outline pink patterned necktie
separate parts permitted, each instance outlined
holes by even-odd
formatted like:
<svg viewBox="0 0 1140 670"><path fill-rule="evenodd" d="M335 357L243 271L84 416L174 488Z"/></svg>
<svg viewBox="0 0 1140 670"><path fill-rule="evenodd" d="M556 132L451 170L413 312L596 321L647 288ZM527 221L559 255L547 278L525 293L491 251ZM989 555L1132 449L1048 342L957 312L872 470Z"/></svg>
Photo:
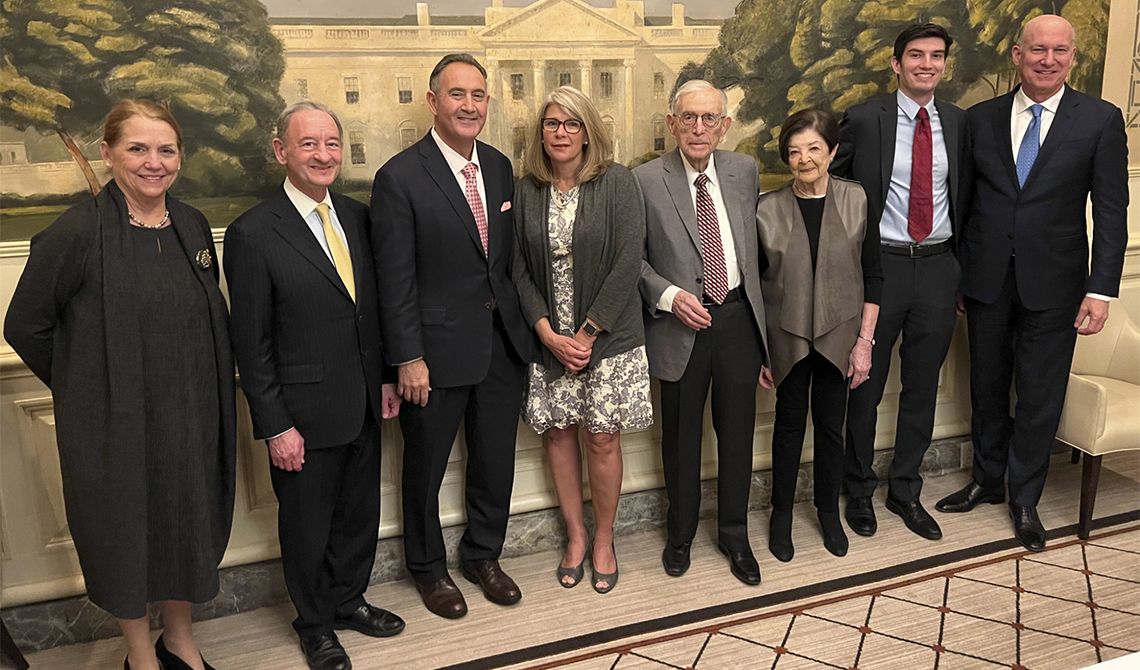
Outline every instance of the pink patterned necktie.
<svg viewBox="0 0 1140 670"><path fill-rule="evenodd" d="M485 255L489 254L488 239L488 226L485 209L479 194L476 176L479 168L474 162L470 162L461 170L466 180L465 189L465 195L470 208L475 219L483 250Z"/></svg>
<svg viewBox="0 0 1140 670"><path fill-rule="evenodd" d="M699 173L695 181L696 189L696 204L698 231L701 242L704 271L704 293L717 304L722 304L728 293L726 263L715 206L706 186L711 181L705 173Z"/></svg>

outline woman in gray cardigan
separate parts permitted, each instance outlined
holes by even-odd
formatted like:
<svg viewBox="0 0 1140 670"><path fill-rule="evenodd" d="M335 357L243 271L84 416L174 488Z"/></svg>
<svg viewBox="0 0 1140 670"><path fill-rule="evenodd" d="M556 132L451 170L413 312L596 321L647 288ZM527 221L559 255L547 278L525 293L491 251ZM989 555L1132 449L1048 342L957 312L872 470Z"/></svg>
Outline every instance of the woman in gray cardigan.
<svg viewBox="0 0 1140 670"><path fill-rule="evenodd" d="M645 232L644 213L637 181L625 167L611 162L612 143L592 102L578 90L565 85L553 91L543 104L524 163L525 176L516 185L514 205L517 248L512 270L524 314L544 345L541 363L531 364L524 418L543 438L568 536L567 547L557 573L560 585L570 588L582 580L587 552L591 554L593 588L601 594L613 590L619 575L613 544L613 527L622 480L621 429L643 429L652 423L649 374L637 286ZM594 542L591 553L583 512L579 427L584 439L595 520Z"/></svg>

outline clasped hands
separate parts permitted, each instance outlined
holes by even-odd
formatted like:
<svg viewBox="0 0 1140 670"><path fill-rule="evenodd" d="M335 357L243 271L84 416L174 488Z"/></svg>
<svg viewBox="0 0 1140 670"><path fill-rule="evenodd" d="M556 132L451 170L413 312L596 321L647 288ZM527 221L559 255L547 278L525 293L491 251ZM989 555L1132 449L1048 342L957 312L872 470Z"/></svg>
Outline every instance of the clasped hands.
<svg viewBox="0 0 1140 670"><path fill-rule="evenodd" d="M551 351L567 371L571 373L578 373L588 365L592 354L592 347L596 338L585 333L580 327L573 337L562 335L548 327L540 330L540 338L544 346Z"/></svg>

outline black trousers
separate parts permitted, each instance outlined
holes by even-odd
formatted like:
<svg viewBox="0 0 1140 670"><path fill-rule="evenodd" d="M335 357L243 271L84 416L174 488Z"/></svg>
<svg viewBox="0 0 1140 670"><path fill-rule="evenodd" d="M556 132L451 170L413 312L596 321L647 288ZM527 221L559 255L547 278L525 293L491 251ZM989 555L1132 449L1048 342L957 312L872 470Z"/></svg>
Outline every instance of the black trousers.
<svg viewBox="0 0 1140 670"><path fill-rule="evenodd" d="M380 432L371 412L366 412L364 424L358 437L351 443L336 447L306 450L304 464L300 472L290 472L271 466L271 480L279 505L279 535L286 588L298 613L292 627L303 637L330 631L336 617L348 614L364 603L363 594L369 583L377 546L380 506Z"/></svg>
<svg viewBox="0 0 1140 670"><path fill-rule="evenodd" d="M1018 505L1036 506L1045 483L1051 450L1062 411L1077 334L1073 325L1083 294L1077 291L1060 307L1043 310L1030 310L1020 302L1012 260L1001 292L995 302L988 304L966 298L971 365L971 396L974 481L987 488L999 488L1007 476L1010 501ZM1010 382L1016 385L1017 399L1014 416L1010 417Z"/></svg>
<svg viewBox="0 0 1140 670"><path fill-rule="evenodd" d="M888 473L889 495L903 502L918 500L922 486L919 468L932 438L940 370L951 342L956 321L955 292L961 278L957 259L949 251L933 256L915 258L883 253L884 282L872 356L871 377L848 395L844 486L850 497L869 497L879 482L872 468L878 408L889 374L893 347L901 333L902 341L899 349L901 385L893 456Z"/></svg>
<svg viewBox="0 0 1140 670"><path fill-rule="evenodd" d="M781 511L790 511L793 505L809 407L809 395L814 434L814 504L820 512L838 512L838 500L841 483L843 455L843 427L848 385L843 373L813 348L806 357L797 362L776 389L776 404L772 443L772 508Z"/></svg>
<svg viewBox="0 0 1140 670"><path fill-rule="evenodd" d="M702 430L705 406L711 384L713 425L717 438L718 476L718 540L730 550L742 550L748 547L747 522L748 502L751 480L757 382L762 359L760 334L746 300L740 299L707 307L712 315L712 326L696 333L693 349L682 377L676 382L660 381L662 425L662 454L669 505L667 518L668 542L678 546L694 539L699 517Z"/></svg>
<svg viewBox="0 0 1140 670"><path fill-rule="evenodd" d="M516 433L525 384L525 367L509 343L507 334L497 319L493 331L492 358L487 376L477 385L432 389L426 407L404 403L399 416L404 439L402 486L405 562L414 579L423 583L447 576L446 555L439 515L439 492L460 422L464 421L466 449L465 493L467 526L459 545L460 562L499 558L504 541L513 485Z"/></svg>

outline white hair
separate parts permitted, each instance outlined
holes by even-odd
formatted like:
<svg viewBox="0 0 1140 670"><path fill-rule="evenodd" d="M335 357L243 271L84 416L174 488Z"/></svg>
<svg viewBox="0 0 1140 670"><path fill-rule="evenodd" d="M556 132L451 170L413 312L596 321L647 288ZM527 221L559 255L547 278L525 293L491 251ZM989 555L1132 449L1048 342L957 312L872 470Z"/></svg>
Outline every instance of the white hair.
<svg viewBox="0 0 1140 670"><path fill-rule="evenodd" d="M670 101L669 112L675 115L678 113L678 108L681 98L685 95L699 91L708 90L714 91L720 94L722 105L722 114L728 115L728 99L726 93L709 82L701 79L695 79L684 82L674 93Z"/></svg>

